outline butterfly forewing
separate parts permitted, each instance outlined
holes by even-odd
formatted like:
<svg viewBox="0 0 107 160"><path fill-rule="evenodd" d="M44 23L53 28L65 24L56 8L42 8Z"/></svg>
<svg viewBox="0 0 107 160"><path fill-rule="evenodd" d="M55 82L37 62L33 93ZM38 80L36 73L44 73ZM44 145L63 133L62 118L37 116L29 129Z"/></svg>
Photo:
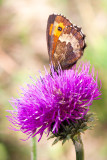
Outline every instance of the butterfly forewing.
<svg viewBox="0 0 107 160"><path fill-rule="evenodd" d="M47 41L48 51L49 57L51 57L50 59L52 60L53 55L55 51L58 39L61 34L63 30L66 26L67 25L71 25L70 21L64 17L60 15L55 15L53 14L49 16L47 26Z"/></svg>

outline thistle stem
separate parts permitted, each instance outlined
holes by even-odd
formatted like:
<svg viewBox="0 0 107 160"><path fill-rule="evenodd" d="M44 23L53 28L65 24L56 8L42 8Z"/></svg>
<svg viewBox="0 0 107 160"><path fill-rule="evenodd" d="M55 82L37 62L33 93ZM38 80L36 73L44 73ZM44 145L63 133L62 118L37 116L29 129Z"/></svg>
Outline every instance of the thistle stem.
<svg viewBox="0 0 107 160"><path fill-rule="evenodd" d="M76 155L76 160L84 160L84 152L82 140L80 135L79 133L75 139L72 139L73 143L75 147Z"/></svg>
<svg viewBox="0 0 107 160"><path fill-rule="evenodd" d="M36 160L37 155L36 148L36 137L33 137L32 140L32 151L31 160Z"/></svg>

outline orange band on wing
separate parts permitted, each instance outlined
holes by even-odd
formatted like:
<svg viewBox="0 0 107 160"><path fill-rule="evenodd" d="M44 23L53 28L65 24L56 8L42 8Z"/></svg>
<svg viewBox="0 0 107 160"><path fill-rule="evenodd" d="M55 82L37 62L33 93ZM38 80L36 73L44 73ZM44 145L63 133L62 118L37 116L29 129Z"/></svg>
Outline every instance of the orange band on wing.
<svg viewBox="0 0 107 160"><path fill-rule="evenodd" d="M51 24L49 30L49 34L51 37L52 32L53 24Z"/></svg>
<svg viewBox="0 0 107 160"><path fill-rule="evenodd" d="M54 43L52 49L52 56L54 54L57 43L59 37L58 36L54 36L53 39Z"/></svg>

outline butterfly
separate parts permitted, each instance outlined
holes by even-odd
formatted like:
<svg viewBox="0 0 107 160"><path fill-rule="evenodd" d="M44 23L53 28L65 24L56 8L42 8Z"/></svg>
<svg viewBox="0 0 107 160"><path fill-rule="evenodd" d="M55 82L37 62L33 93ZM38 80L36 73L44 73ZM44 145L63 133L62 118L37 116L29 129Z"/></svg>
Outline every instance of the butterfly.
<svg viewBox="0 0 107 160"><path fill-rule="evenodd" d="M83 54L84 50L86 46L85 39L85 35L82 33L81 28L74 25L65 17L61 15L57 15L53 14L49 16L47 24L46 36L47 38L47 43L49 58L49 62L53 64L55 70L57 71L59 65L61 66L62 70L68 69L72 67L78 60Z"/></svg>

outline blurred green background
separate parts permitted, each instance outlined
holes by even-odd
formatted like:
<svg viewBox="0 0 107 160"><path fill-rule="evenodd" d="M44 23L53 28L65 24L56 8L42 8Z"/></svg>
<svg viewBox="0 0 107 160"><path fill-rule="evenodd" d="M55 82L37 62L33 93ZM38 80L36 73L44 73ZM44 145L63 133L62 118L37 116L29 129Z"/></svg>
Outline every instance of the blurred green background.
<svg viewBox="0 0 107 160"><path fill-rule="evenodd" d="M94 65L96 71L98 71L99 79L102 83L102 93L101 100L94 102L91 108L96 114L97 112L98 120L94 130L88 131L83 135L83 139L85 151L85 160L107 160L107 73L107 7L107 0L39 0L21 0L17 1L11 0L0 0L0 160L29 160L31 155L30 154L31 149L30 140L26 141L22 141L19 139L27 139L26 135L22 134L21 132L17 132L13 131L8 128L10 124L6 118L7 112L5 111L12 108L10 105L8 100L12 97L17 96L17 91L21 85L23 85L27 82L29 82L29 75L38 75L39 69L44 75L44 66L49 69L49 63L47 50L46 37L46 28L48 16L53 13L63 14L72 22L77 25L82 27L83 32L86 36L87 47L85 50L84 55L78 63L81 61L90 61L91 64ZM71 141L67 142L63 147L61 143L56 144L55 146L51 146L52 142L51 140L47 141L47 137L43 136L42 140L37 144L38 149L37 150L38 160L68 160L75 159L75 153L74 148Z"/></svg>

